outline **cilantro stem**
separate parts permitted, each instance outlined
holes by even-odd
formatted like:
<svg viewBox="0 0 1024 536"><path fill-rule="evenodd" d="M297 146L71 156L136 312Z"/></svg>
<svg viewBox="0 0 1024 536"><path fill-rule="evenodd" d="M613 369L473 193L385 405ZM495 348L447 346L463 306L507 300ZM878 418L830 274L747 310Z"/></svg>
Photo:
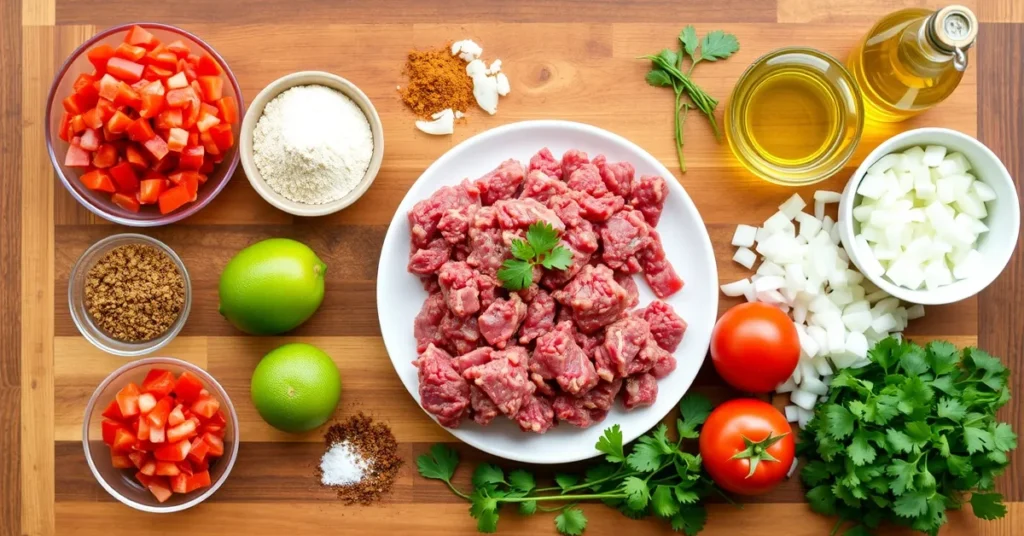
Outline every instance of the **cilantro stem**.
<svg viewBox="0 0 1024 536"><path fill-rule="evenodd" d="M452 492L463 499L467 501L471 502L470 496L462 492L453 485L450 480L443 480Z"/></svg>
<svg viewBox="0 0 1024 536"><path fill-rule="evenodd" d="M496 498L497 502L511 503L515 503L533 501L574 501L591 500L614 499L625 499L628 495L624 493L606 493L602 494L582 495L558 495L539 497L534 496L510 498L506 497Z"/></svg>
<svg viewBox="0 0 1024 536"><path fill-rule="evenodd" d="M537 506L537 510L544 512L553 512L560 511L577 503L568 503L561 506L555 507L551 507Z"/></svg>

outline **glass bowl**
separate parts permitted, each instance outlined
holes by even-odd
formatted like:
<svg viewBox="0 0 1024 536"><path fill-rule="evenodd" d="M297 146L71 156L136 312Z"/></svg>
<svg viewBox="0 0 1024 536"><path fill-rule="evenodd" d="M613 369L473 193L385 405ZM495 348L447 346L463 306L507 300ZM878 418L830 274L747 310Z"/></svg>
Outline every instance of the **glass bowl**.
<svg viewBox="0 0 1024 536"><path fill-rule="evenodd" d="M199 211L221 192L231 178L239 162L238 144L241 116L244 112L244 103L240 86L224 59L208 44L193 34L173 26L156 23L141 22L119 25L100 32L85 42L72 53L58 71L49 91L45 116L47 148L54 168L64 186L74 198L94 214L113 222L132 227L147 227L164 225L181 220ZM69 144L59 138L58 132L63 111L62 100L71 93L75 79L82 73L92 73L94 69L86 54L89 49L100 44L109 44L115 47L121 42L129 29L135 25L141 26L165 43L180 39L194 49L208 53L220 66L226 78L225 94L234 96L238 103L240 117L232 129L236 143L225 156L224 160L209 174L206 183L200 187L195 201L167 215L161 215L155 205L143 205L139 213L131 212L116 205L112 202L108 193L89 190L78 180L85 170L64 165L64 155Z"/></svg>
<svg viewBox="0 0 1024 536"><path fill-rule="evenodd" d="M810 48L790 47L771 52L756 60L741 76L735 85L725 113L725 133L732 152L744 167L766 181L786 186L814 184L838 172L853 155L862 135L864 115L861 93L853 77L839 61L827 54ZM814 138L815 146L796 144ZM774 106L770 114L763 113L764 107Z"/></svg>
<svg viewBox="0 0 1024 536"><path fill-rule="evenodd" d="M83 426L83 447L86 460L93 475L101 486L115 499L137 510L155 513L169 513L184 510L202 502L218 490L227 478L236 460L239 448L238 429L238 418L234 407L226 391L209 373L190 363L174 358L157 357L139 360L125 365L114 371L101 382L88 402L85 412ZM141 384L149 370L154 367L164 368L177 375L185 371L197 376L220 403L226 417L224 441L225 454L210 465L211 486L186 494L174 494L165 503L159 503L153 495L134 478L135 471L118 469L112 466L110 450L102 440L102 412L120 389L130 382Z"/></svg>
<svg viewBox="0 0 1024 536"><path fill-rule="evenodd" d="M68 289L69 309L74 323L82 335L99 349L112 354L125 357L136 357L151 353L167 345L183 328L189 313L192 299L190 278L184 265L178 255L163 242L144 235L125 233L110 236L99 241L86 250L76 262L69 276ZM114 248L129 244L143 244L157 248L169 256L181 274L184 280L184 304L178 317L165 333L151 340L142 342L125 342L114 339L96 325L86 310L85 301L85 286L88 272L101 258Z"/></svg>

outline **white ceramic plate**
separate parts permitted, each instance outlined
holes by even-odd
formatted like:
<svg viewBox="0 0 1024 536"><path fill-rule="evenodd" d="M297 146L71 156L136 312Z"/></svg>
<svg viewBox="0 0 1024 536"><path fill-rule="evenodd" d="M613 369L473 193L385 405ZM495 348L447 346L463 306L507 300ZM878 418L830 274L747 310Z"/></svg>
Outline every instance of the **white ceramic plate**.
<svg viewBox="0 0 1024 536"><path fill-rule="evenodd" d="M658 229L668 258L685 282L684 288L667 300L689 325L675 356L679 362L676 371L659 381L659 395L654 405L627 413L619 401L604 421L585 430L562 424L542 435L520 431L513 421L500 417L484 428L468 419L457 429L448 430L457 438L487 453L518 462L552 464L584 460L598 454L594 446L606 427L619 423L625 441L632 441L658 423L680 400L692 383L706 355L717 313L718 293L717 268L708 233L694 204L670 172L651 155L627 139L593 126L565 121L527 121L495 128L462 142L433 163L410 188L393 218L384 242L378 270L377 299L379 320L385 345L397 372L410 394L419 401L417 370L411 363L417 356L413 328L414 319L427 296L417 277L405 271L411 246L407 213L417 201L427 198L442 185L455 185L464 178L477 179L511 156L526 164L531 156L546 145L558 157L571 147L585 151L592 157L604 153L610 161L630 161L638 174L654 174L666 177L670 192ZM637 275L641 308L655 298L642 277Z"/></svg>

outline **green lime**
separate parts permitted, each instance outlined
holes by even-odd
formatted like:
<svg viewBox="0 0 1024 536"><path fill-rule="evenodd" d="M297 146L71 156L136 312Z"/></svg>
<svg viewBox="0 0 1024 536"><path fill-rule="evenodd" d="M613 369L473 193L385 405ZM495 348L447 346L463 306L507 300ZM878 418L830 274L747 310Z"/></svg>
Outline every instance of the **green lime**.
<svg viewBox="0 0 1024 536"><path fill-rule="evenodd" d="M232 258L222 272L219 285L220 313L237 328L247 333L259 335L280 334L296 328L312 316L321 304L324 296L324 277L327 267L308 246L292 239L274 238L261 241L242 250Z"/></svg>
<svg viewBox="0 0 1024 536"><path fill-rule="evenodd" d="M253 373L251 384L251 398L260 415L269 424L282 431L297 433L315 429L332 417L341 395L341 379L336 365L328 355L315 346L301 343L292 343L278 347L262 358Z"/></svg>

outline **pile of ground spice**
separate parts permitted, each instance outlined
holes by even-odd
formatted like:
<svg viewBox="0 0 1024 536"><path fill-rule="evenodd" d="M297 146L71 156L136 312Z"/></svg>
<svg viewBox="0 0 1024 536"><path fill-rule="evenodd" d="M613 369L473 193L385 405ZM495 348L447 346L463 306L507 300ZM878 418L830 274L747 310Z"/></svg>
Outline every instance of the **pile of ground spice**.
<svg viewBox="0 0 1024 536"><path fill-rule="evenodd" d="M184 305L185 297L184 279L174 262L165 252L147 244L129 244L114 248L99 260L87 273L85 284L85 307L96 326L114 339L125 342L142 342L154 339L166 332L177 319Z"/></svg>
<svg viewBox="0 0 1024 536"><path fill-rule="evenodd" d="M336 490L338 498L347 504L372 504L391 491L403 461L397 455L398 444L390 428L385 424L374 421L362 412L342 422L331 425L325 435L325 444L328 451L337 444L347 442L347 446L360 458L365 461L368 466L359 482L350 485L326 486ZM318 465L316 472L317 481L322 483L324 474Z"/></svg>
<svg viewBox="0 0 1024 536"><path fill-rule="evenodd" d="M449 45L439 49L426 51L410 51L404 71L410 81L399 90L402 100L415 114L428 119L433 114L449 108L455 111L467 112L474 104L473 81L466 71L466 63L458 57L451 54Z"/></svg>

